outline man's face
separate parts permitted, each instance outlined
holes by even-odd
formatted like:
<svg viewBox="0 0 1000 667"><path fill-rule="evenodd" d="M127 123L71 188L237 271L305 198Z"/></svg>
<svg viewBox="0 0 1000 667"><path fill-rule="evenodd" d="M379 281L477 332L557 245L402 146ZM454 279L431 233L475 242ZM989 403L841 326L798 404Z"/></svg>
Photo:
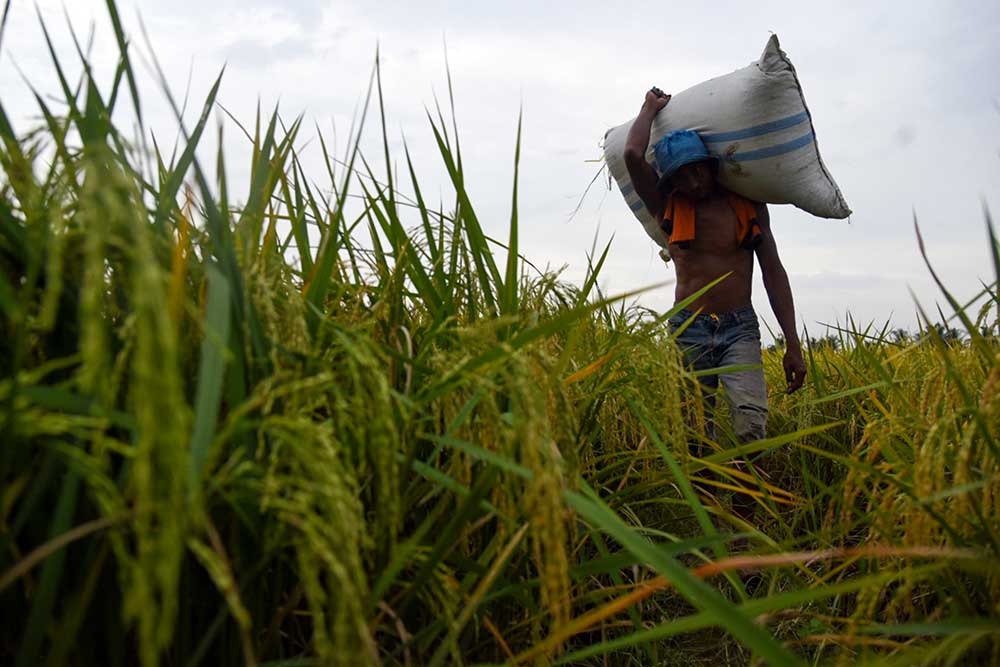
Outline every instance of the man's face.
<svg viewBox="0 0 1000 667"><path fill-rule="evenodd" d="M695 199L701 199L707 196L715 189L715 179L712 167L708 160L683 165L678 168L671 177L670 181L676 191L685 196Z"/></svg>

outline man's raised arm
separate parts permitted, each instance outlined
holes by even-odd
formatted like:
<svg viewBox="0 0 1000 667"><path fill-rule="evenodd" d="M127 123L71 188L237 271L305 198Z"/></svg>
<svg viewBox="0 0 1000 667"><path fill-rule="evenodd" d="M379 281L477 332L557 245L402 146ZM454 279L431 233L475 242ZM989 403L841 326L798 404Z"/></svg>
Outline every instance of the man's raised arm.
<svg viewBox="0 0 1000 667"><path fill-rule="evenodd" d="M624 155L626 166L636 191L650 213L658 219L662 216L665 198L656 188L658 178L655 169L644 159L649 142L652 121L657 113L666 106L671 97L655 87L646 93L645 100L638 116L631 127L627 137Z"/></svg>

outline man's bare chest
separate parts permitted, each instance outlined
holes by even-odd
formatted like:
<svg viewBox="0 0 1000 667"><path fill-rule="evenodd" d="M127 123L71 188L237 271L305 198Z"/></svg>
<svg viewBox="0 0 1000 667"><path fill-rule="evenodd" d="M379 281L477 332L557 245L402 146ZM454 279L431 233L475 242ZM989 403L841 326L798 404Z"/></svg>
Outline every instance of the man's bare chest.
<svg viewBox="0 0 1000 667"><path fill-rule="evenodd" d="M725 200L699 203L695 210L695 237L685 250L673 245L670 253L680 252L689 256L702 254L725 255L732 254L742 250L739 245L738 234L738 220L735 213Z"/></svg>

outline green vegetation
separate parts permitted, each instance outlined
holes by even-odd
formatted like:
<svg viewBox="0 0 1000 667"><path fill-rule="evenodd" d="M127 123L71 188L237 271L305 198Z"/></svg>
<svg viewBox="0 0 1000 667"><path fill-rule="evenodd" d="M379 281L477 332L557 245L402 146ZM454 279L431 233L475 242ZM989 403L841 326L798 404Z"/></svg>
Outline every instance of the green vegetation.
<svg viewBox="0 0 1000 667"><path fill-rule="evenodd" d="M151 665L750 664L995 664L1000 658L1000 366L998 282L985 287L976 315L944 292L964 335L944 338L933 325L915 339L853 326L833 344L811 346L807 390L772 397L771 439L738 448L706 440L697 380L685 371L660 316L599 293L596 282L607 252L595 253L582 288L533 271L519 255L516 181L521 137L514 144L511 219L504 242L488 239L466 194L457 128L439 111L428 120L456 193L449 211L428 208L410 155L361 155L362 116L341 159L329 158L323 184L302 169L297 150L302 122L259 117L248 133L253 146L250 189L235 208L221 152L208 173L193 158L215 103L216 82L198 122L174 154L127 140L110 121L115 106L129 104L141 121L135 76L113 2L108 4L123 58L109 86L93 79L85 59L79 83L54 57L64 101L55 107L38 94L41 127L18 136L0 106L0 480L0 657L6 665ZM733 495L757 499L753 523L731 510ZM764 357L771 387L783 387L779 350ZM368 101L386 136L378 69ZM1000 279L1000 247L988 223L989 246ZM349 216L348 194L362 196L363 206ZM403 159L402 183L387 166Z"/></svg>

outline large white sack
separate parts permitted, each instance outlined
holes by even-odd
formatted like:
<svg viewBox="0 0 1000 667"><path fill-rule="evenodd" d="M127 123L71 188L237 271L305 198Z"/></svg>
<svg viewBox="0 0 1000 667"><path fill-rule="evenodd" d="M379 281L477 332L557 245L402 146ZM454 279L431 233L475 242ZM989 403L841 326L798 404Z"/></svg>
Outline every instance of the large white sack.
<svg viewBox="0 0 1000 667"><path fill-rule="evenodd" d="M843 219L850 215L851 211L820 157L811 120L794 67L781 49L776 35L771 35L759 60L729 74L711 79L673 95L669 103L654 119L646 159L654 164L652 146L669 131L691 128L700 134L710 153L720 159L719 180L724 187L756 201L778 204L790 203L816 216ZM607 131L604 142L604 158L627 203L653 240L666 248L666 237L634 191L624 160L625 142L633 120Z"/></svg>

